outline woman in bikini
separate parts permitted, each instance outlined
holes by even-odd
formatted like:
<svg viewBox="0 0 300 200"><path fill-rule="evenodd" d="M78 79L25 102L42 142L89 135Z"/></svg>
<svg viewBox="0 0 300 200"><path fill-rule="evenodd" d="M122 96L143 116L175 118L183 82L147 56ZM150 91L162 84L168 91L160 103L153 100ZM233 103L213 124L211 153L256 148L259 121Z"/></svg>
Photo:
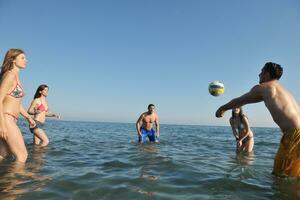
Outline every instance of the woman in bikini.
<svg viewBox="0 0 300 200"><path fill-rule="evenodd" d="M36 123L36 125L34 128L30 128L30 131L34 134L33 136L33 140L34 144L39 145L41 142L41 146L47 146L49 142L49 140L44 130L43 129L46 118L47 117L54 117L59 118L59 115L52 113L48 111L48 104L46 100L46 98L48 95L48 90L49 90L48 86L43 84L38 87L36 92L34 96L34 100L32 101L31 105L28 110L28 114L34 115L34 119Z"/></svg>
<svg viewBox="0 0 300 200"><path fill-rule="evenodd" d="M230 119L230 123L233 133L233 134L236 139L237 144L236 148L237 152L248 152L246 153L252 152L254 144L253 132L251 131L247 117L243 114L242 108L234 108L236 109L232 109L232 116Z"/></svg>
<svg viewBox="0 0 300 200"><path fill-rule="evenodd" d="M35 122L25 110L21 103L21 99L25 94L19 79L19 72L21 69L25 69L27 62L25 54L22 50L18 49L10 49L6 54L4 60L1 70L0 77L0 159L6 158L7 156L12 155L16 158L16 162L25 163L27 159L28 154L25 145L23 137L20 130L17 125L16 122L20 114L26 118L29 123L30 127L35 127Z"/></svg>

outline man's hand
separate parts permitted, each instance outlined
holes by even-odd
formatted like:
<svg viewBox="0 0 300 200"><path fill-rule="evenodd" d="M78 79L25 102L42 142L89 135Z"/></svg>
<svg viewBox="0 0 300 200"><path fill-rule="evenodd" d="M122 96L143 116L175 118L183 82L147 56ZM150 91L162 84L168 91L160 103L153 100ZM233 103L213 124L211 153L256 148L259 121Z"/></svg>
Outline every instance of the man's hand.
<svg viewBox="0 0 300 200"><path fill-rule="evenodd" d="M215 115L218 119L219 118L223 117L225 112L222 108L221 106L216 112Z"/></svg>
<svg viewBox="0 0 300 200"><path fill-rule="evenodd" d="M140 131L138 133L138 138L141 139L142 137L142 135Z"/></svg>
<svg viewBox="0 0 300 200"><path fill-rule="evenodd" d="M138 132L138 140L140 144L142 141L142 136L140 132Z"/></svg>
<svg viewBox="0 0 300 200"><path fill-rule="evenodd" d="M160 133L158 131L156 134L156 138L159 138L160 137Z"/></svg>

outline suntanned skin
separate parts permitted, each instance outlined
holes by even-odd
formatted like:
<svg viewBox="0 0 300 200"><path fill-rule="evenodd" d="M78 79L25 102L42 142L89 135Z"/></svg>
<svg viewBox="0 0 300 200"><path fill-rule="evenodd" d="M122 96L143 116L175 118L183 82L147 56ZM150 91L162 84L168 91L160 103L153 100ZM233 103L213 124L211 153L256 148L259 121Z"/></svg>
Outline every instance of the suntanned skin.
<svg viewBox="0 0 300 200"><path fill-rule="evenodd" d="M28 110L28 113L32 115L34 115L34 120L39 121L37 122L45 123L46 119L46 117L54 117L59 118L59 115L56 114L48 111L46 112L37 110L37 107L42 104L44 105L46 110L48 110L48 104L46 100L46 98L48 95L49 90L47 87L39 93L41 93L41 95L40 97L33 100ZM34 144L43 146L47 146L49 144L49 140L44 130L39 128L35 128L33 132L34 132L33 140Z"/></svg>
<svg viewBox="0 0 300 200"><path fill-rule="evenodd" d="M145 129L147 130L151 130L153 127L153 123L155 123L156 129L156 137L159 138L159 122L157 113L155 111L155 107L151 105L147 112L142 113L140 117L139 118L136 123L136 127L139 139L142 135L141 134L141 127ZM140 125L141 123L141 126Z"/></svg>
<svg viewBox="0 0 300 200"><path fill-rule="evenodd" d="M260 84L253 87L249 92L245 94L240 97L234 99L219 108L216 112L216 117L223 117L225 111L248 104L253 103L264 102L272 117L274 121L280 128L284 132L291 129L300 127L300 109L298 104L293 96L276 80L272 80L269 73L264 71L264 67L259 75L260 80Z"/></svg>
<svg viewBox="0 0 300 200"><path fill-rule="evenodd" d="M60 116L59 115L49 111L45 112L46 111L40 111L36 109L39 105L43 104L44 105L46 110L48 110L48 103L46 99L47 98L49 93L49 89L46 87L42 92L41 90L41 95L40 97L35 99L32 101L30 106L27 112L32 115L34 115L34 119L37 121L42 122L40 123L45 123L46 119L46 117L51 117L60 118Z"/></svg>
<svg viewBox="0 0 300 200"><path fill-rule="evenodd" d="M235 108L234 110L233 108L234 116L235 117L230 118L230 124L235 138L237 143L236 148L237 152L241 152L243 151L248 153L252 151L253 150L254 142L253 133L250 128L248 120L246 116L244 116L241 118L239 117L240 109L241 108ZM241 123L242 125L243 123L244 127L242 130L237 130ZM243 140L245 140L248 136L247 142L243 144Z"/></svg>
<svg viewBox="0 0 300 200"><path fill-rule="evenodd" d="M16 123L16 119L13 117L18 117L20 113L27 120L31 127L35 127L35 122L25 110L21 103L21 98L15 98L7 94L11 89L15 87L16 82L16 78L18 79L20 69L24 69L26 67L27 61L25 54L19 54L14 61L14 66L12 70L3 75L2 79L0 83L0 141L0 160L11 154L15 155L16 162L21 163L25 163L28 155L22 134ZM4 114L6 113L10 113L12 115Z"/></svg>

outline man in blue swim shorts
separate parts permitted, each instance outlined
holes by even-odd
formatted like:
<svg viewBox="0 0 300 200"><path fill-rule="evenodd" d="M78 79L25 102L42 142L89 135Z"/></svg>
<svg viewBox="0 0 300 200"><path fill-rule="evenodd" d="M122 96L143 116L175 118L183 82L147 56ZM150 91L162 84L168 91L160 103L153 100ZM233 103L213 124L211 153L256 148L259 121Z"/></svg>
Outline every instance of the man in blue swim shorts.
<svg viewBox="0 0 300 200"><path fill-rule="evenodd" d="M159 134L159 125L158 116L156 112L155 111L155 107L153 104L149 104L148 107L148 111L143 113L139 118L136 123L136 127L138 135L138 139L140 143L142 143L146 142L146 138L148 137L150 142L158 142ZM156 132L153 127L153 123L155 123L156 128Z"/></svg>

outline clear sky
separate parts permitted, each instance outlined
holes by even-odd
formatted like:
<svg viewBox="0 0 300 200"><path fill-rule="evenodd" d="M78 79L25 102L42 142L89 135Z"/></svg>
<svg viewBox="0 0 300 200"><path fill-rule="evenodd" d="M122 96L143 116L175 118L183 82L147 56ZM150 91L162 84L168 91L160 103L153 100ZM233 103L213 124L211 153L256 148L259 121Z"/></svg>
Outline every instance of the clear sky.
<svg viewBox="0 0 300 200"><path fill-rule="evenodd" d="M219 106L234 98L250 90L253 85L258 83L258 75L264 63L271 61L281 64L284 70L281 82L296 98L300 102L300 25L300 0L255 0L251 1L229 0L107 0L23 0L0 0L0 48L1 64L7 50L11 48L22 48L26 52L29 62L26 69L21 72L21 79L27 94L23 100L24 107L28 107L38 85L44 83L50 86L49 98L50 110L60 113L65 120L75 120L117 122L135 122L139 115L146 110L149 103L155 103L161 123L212 125L228 125L229 112L221 119L214 118L214 113ZM244 110L252 126L275 126L263 103L246 106ZM218 97L211 96L208 92L209 82L220 79L225 85L225 94Z"/></svg>

